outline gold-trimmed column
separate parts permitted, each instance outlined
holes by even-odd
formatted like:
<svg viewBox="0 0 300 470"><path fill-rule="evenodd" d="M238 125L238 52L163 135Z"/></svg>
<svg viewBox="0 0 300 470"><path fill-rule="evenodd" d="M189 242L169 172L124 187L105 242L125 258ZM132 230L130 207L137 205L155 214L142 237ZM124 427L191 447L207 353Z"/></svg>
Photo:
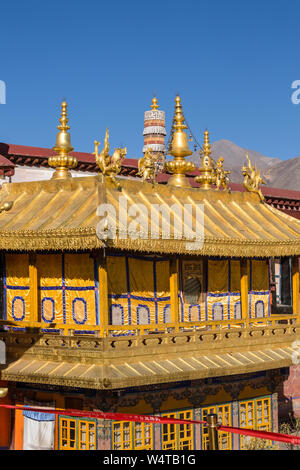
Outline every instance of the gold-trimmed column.
<svg viewBox="0 0 300 470"><path fill-rule="evenodd" d="M178 262L177 258L171 258L169 263L170 269L170 292L171 314L171 323L175 323L175 329L178 330L179 316L179 301L178 297L179 287L179 277Z"/></svg>
<svg viewBox="0 0 300 470"><path fill-rule="evenodd" d="M241 314L242 318L245 322L247 328L249 325L249 301L248 282L248 278L247 259L241 259L240 262L240 279L241 301Z"/></svg>
<svg viewBox="0 0 300 470"><path fill-rule="evenodd" d="M108 293L108 284L107 267L106 258L104 254L105 253L101 253L98 258L98 267L99 289L99 309L100 327L107 328L109 324L109 316Z"/></svg>
<svg viewBox="0 0 300 470"><path fill-rule="evenodd" d="M293 258L292 256L292 283L293 305L293 314L298 316L297 317L297 323L300 323L300 313L299 302L300 298L299 291L299 258L298 256L294 256Z"/></svg>
<svg viewBox="0 0 300 470"><path fill-rule="evenodd" d="M31 324L35 323L39 321L38 314L38 275L36 261L36 255L34 254L30 254L29 257L29 274L30 296L30 322Z"/></svg>

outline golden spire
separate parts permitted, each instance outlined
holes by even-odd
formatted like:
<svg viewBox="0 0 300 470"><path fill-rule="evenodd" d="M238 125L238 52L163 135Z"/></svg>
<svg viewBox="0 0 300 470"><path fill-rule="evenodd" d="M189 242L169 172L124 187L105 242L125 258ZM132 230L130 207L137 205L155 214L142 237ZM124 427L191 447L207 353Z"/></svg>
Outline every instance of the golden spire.
<svg viewBox="0 0 300 470"><path fill-rule="evenodd" d="M188 145L187 133L184 130L188 128L184 123L184 116L182 111L181 98L177 95L175 99L175 112L173 130L172 128L173 134L170 148L170 155L174 156L174 160L165 163L166 170L174 174L167 183L172 186L183 187L189 187L190 185L189 180L185 176L186 173L194 170L196 165L192 162L186 162L184 158L192 153Z"/></svg>
<svg viewBox="0 0 300 470"><path fill-rule="evenodd" d="M195 177L195 181L201 184L201 188L206 190L211 189L213 185L216 187L216 191L222 188L226 191L228 188L230 171L224 170L223 165L224 159L222 156L218 159L216 164L211 155L211 147L209 139L209 133L206 128L204 135L204 143L202 148L200 152L201 158L201 165L199 169L200 176Z"/></svg>
<svg viewBox="0 0 300 470"><path fill-rule="evenodd" d="M155 95L152 100L152 102L151 109L153 110L157 110L159 108L158 101Z"/></svg>
<svg viewBox="0 0 300 470"><path fill-rule="evenodd" d="M67 104L64 100L61 105L61 110L60 125L57 127L59 131L57 135L55 146L54 145L53 149L57 154L57 156L52 156L48 158L48 162L49 166L53 167L57 170L53 174L52 178L56 179L60 179L69 178L72 176L69 170L77 166L77 160L74 156L69 156L69 153L73 151L73 147L71 146L71 142L70 135L68 131L71 128L67 125L69 120L67 116Z"/></svg>
<svg viewBox="0 0 300 470"><path fill-rule="evenodd" d="M207 129L206 129L204 133L204 143L202 149L201 154L205 156L210 157L211 153L211 147L209 137L209 133Z"/></svg>
<svg viewBox="0 0 300 470"><path fill-rule="evenodd" d="M209 133L207 128L204 133L204 143L202 148L200 152L201 158L201 167L199 168L200 176L195 177L195 181L201 184L201 189L210 189L216 181L215 167L215 163L211 156L211 147L209 139Z"/></svg>

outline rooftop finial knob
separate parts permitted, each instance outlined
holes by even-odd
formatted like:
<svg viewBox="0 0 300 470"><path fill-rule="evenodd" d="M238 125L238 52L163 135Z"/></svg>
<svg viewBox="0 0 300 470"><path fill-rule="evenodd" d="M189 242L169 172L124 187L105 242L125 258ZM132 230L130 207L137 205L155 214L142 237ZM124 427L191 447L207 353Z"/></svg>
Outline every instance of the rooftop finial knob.
<svg viewBox="0 0 300 470"><path fill-rule="evenodd" d="M159 108L158 101L156 96L154 96L152 100L152 102L151 109L154 110L158 109Z"/></svg>

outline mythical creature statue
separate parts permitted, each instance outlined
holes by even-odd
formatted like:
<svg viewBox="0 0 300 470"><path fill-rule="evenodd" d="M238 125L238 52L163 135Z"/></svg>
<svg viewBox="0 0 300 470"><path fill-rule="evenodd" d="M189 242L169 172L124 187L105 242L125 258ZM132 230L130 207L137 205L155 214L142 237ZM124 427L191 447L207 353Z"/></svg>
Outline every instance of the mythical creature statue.
<svg viewBox="0 0 300 470"><path fill-rule="evenodd" d="M225 158L221 157L217 160L215 168L215 179L216 189L219 190L221 186L225 191L228 187L228 185L230 181L228 175L232 172L225 170L224 171L223 165L224 159Z"/></svg>
<svg viewBox="0 0 300 470"><path fill-rule="evenodd" d="M266 183L261 176L259 171L255 165L255 168L252 164L247 153L246 156L248 162L248 166L243 166L242 168L242 172L244 176L243 186L250 192L254 192L258 194L259 196L261 201L264 201L264 197L260 189L260 184L266 184Z"/></svg>
<svg viewBox="0 0 300 470"><path fill-rule="evenodd" d="M115 176L119 174L121 170L122 166L122 162L127 154L127 148L116 148L112 156L109 155L109 133L107 128L104 141L104 146L103 150L99 153L99 147L100 143L97 141L94 142L95 146L95 152L92 154L95 155L96 161L101 173L105 176L108 176L119 189L120 185L116 180Z"/></svg>
<svg viewBox="0 0 300 470"><path fill-rule="evenodd" d="M155 184L156 166L156 158L153 154L151 148L148 148L145 152L144 156L138 160L138 175L141 176L143 181L150 180L151 180L153 184Z"/></svg>

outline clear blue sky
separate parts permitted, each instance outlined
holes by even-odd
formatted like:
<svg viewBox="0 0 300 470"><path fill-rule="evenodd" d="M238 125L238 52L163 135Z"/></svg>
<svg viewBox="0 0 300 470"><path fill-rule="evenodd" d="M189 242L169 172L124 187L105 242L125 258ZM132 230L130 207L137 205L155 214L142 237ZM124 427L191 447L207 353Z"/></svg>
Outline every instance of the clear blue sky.
<svg viewBox="0 0 300 470"><path fill-rule="evenodd" d="M5 80L7 88L7 105L0 105L0 141L33 146L52 147L55 142L61 100L64 96L68 101L72 141L74 150L92 152L95 138L103 142L105 130L109 126L111 146L127 145L128 157L139 158L142 150L143 113L149 106L155 91L161 108L166 111L168 128L173 114L175 93L180 92L186 117L195 135L201 140L205 127L209 129L212 141L226 139L269 156L285 159L300 156L300 106L291 103L292 82L300 78L300 0L254 0L247 2L239 0L162 0L58 1L12 0L1 4L1 22L0 26L1 54L0 80Z"/></svg>

